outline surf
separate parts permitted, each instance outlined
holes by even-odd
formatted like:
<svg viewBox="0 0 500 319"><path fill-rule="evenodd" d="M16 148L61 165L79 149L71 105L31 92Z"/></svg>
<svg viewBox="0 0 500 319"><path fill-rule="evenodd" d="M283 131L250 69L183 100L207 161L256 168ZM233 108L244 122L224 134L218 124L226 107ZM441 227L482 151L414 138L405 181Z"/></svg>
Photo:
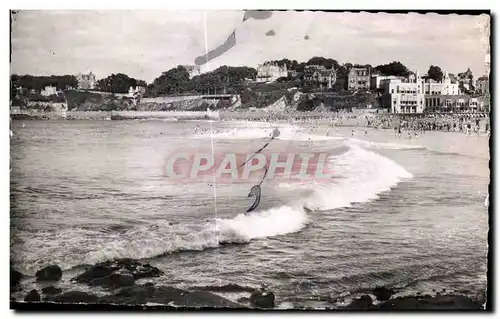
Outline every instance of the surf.
<svg viewBox="0 0 500 319"><path fill-rule="evenodd" d="M355 143L348 143L349 149L345 153L335 156L329 158L329 164L334 172L334 178L327 183L318 181L314 181L295 185L284 183L279 184L280 187L291 189L297 188L302 189L308 189L312 194L304 198L295 200L297 204L305 206L310 210L318 210L322 211L351 206L354 203L362 203L377 199L380 193L388 191L404 179L409 179L414 176L392 160L376 153L365 149L359 146Z"/></svg>

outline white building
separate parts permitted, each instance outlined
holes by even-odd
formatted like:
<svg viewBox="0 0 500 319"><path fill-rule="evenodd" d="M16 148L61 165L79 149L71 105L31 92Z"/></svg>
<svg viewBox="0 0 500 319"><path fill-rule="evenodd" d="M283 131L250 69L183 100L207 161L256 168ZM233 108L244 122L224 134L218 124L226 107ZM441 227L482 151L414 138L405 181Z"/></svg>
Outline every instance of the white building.
<svg viewBox="0 0 500 319"><path fill-rule="evenodd" d="M382 84L384 80L394 80L399 79L402 77L393 76L389 76L378 74L372 74L370 78L370 89L374 90L383 88L383 86Z"/></svg>
<svg viewBox="0 0 500 319"><path fill-rule="evenodd" d="M189 73L189 77L190 79L201 74L201 70L200 66L196 65L183 65Z"/></svg>
<svg viewBox="0 0 500 319"><path fill-rule="evenodd" d="M41 91L41 95L43 96L46 96L57 95L57 88L52 86L45 86L44 90Z"/></svg>
<svg viewBox="0 0 500 319"><path fill-rule="evenodd" d="M453 74L450 75L445 71L443 77L439 83L431 79L426 80L424 83L424 93L428 95L459 95L459 84Z"/></svg>
<svg viewBox="0 0 500 319"><path fill-rule="evenodd" d="M145 91L145 88L138 86L134 87L130 86L128 94L128 98L130 98L135 106L137 105L138 99L139 101Z"/></svg>
<svg viewBox="0 0 500 319"><path fill-rule="evenodd" d="M382 103L387 106L390 106L391 113L422 113L424 109L425 105L424 85L423 81L419 76L417 71L417 74L411 74L405 78L387 79L380 82L384 90L384 94L382 99Z"/></svg>
<svg viewBox="0 0 500 319"><path fill-rule="evenodd" d="M377 84L379 79L372 76L372 87L376 88L378 87L383 88L384 94L382 97L382 104L390 109L391 113L422 113L426 107L438 107L445 106L443 98L459 95L459 83L453 74L444 73L442 80L438 82L430 79L423 80L418 73L411 73L408 77L389 77L380 79L380 84ZM471 108L477 108L477 102L471 100Z"/></svg>
<svg viewBox="0 0 500 319"><path fill-rule="evenodd" d="M286 65L282 67L274 63L265 63L260 65L259 65L257 69L257 75L256 82L273 82L277 80L278 78L283 77L287 77L288 75L288 71Z"/></svg>
<svg viewBox="0 0 500 319"><path fill-rule="evenodd" d="M78 82L78 89L86 90L90 90L95 89L96 83L96 79L95 75L91 72L88 74L84 74L80 73L76 75L76 78Z"/></svg>

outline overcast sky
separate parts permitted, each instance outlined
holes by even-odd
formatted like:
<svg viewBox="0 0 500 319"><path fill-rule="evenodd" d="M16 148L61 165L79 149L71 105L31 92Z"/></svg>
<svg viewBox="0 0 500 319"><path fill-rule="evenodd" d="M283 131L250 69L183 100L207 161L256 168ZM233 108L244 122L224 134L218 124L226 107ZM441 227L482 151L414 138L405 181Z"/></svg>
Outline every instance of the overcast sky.
<svg viewBox="0 0 500 319"><path fill-rule="evenodd" d="M398 60L412 69L425 73L432 63L451 73L463 72L470 67L476 78L485 72L485 61L489 40L483 29L489 22L489 16L419 14L293 12L275 12L266 20L249 19L243 22L244 11L209 11L205 14L200 11L21 11L15 15L12 27L12 73L41 75L60 74L71 74L92 71L100 78L119 72L150 82L163 72L179 64L193 64L195 59L222 44L232 32L236 30L236 44L223 54L203 66L203 70L210 70L222 65L245 65L254 67L265 60L287 58L305 61L314 56L333 58L342 63L350 62L376 65Z"/></svg>

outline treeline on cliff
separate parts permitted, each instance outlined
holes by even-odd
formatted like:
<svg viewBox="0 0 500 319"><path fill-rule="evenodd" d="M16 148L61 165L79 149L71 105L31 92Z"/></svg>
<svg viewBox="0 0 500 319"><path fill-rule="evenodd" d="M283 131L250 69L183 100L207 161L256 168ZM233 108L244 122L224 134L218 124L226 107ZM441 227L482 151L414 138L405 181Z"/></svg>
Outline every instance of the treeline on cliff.
<svg viewBox="0 0 500 319"><path fill-rule="evenodd" d="M28 90L34 90L39 91L43 90L47 86L51 86L55 87L59 90L64 90L68 88L73 88L78 85L78 81L74 75L58 75L44 76L22 75L12 74L10 78L11 93L15 92L18 88L22 88Z"/></svg>
<svg viewBox="0 0 500 319"><path fill-rule="evenodd" d="M222 66L213 71L189 78L189 73L184 66L177 66L177 67L164 72L151 83L148 85L145 96L150 97L156 97L164 95L191 94L243 94L245 89L248 87L246 79L254 80L257 74L257 70L249 67L238 67ZM333 86L332 91L342 91L347 89L347 80L350 69L354 67L365 67L384 75L393 75L400 76L409 74L408 68L398 61L373 67L368 64L362 65L349 63L341 64L335 59L320 57L314 57L305 62L299 62L296 60L285 59L268 61L264 63L272 63L282 66L286 66L289 71L295 71L295 75L290 75L281 78L276 81L282 83L289 82L301 88L307 88L307 84L304 80L303 75L304 70L307 65L318 65L323 66L327 69L335 69L337 78Z"/></svg>
<svg viewBox="0 0 500 319"><path fill-rule="evenodd" d="M165 72L164 72L147 87L146 96L151 97L155 97L163 95L188 94L238 94L243 90L245 83L245 79L255 79L257 72L254 68L246 67L234 67L222 66L211 72L205 73L189 78L189 73L184 66L178 66Z"/></svg>
<svg viewBox="0 0 500 319"><path fill-rule="evenodd" d="M142 87L146 87L148 85L145 81L129 77L128 75L121 73L113 74L105 78L98 80L96 85L99 91L105 92L118 93L128 93L130 88L130 87L134 87L138 86Z"/></svg>

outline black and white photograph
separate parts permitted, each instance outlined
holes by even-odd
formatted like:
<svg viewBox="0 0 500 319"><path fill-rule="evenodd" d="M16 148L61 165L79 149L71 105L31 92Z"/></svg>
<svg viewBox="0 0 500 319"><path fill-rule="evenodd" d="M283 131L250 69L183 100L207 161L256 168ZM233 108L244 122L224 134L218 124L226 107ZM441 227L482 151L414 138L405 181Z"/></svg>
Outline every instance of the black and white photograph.
<svg viewBox="0 0 500 319"><path fill-rule="evenodd" d="M492 309L489 286L491 246L490 206L492 125L491 16L490 10L449 11L227 10L190 9L96 10L10 9L9 79L10 303L11 310L129 309L197 312L209 310L358 312L443 310L485 312Z"/></svg>

